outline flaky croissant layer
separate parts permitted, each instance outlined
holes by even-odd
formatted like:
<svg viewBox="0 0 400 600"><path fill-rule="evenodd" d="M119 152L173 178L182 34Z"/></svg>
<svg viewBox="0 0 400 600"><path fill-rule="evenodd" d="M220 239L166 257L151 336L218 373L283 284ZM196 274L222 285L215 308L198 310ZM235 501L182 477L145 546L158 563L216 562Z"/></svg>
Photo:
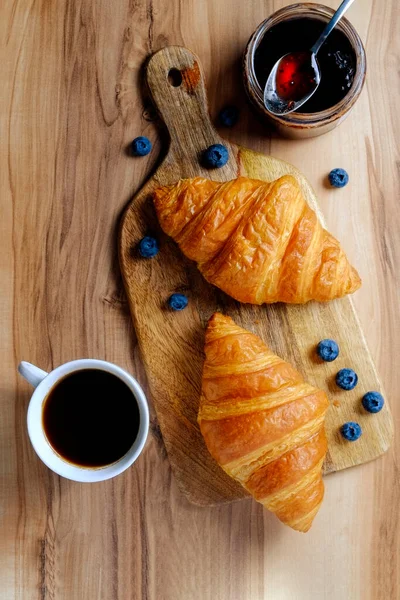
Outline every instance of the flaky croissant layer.
<svg viewBox="0 0 400 600"><path fill-rule="evenodd" d="M356 291L362 283L357 272L350 264L338 241L321 226L315 213L308 205L295 178L287 174L271 183L242 177L225 183L214 182L204 178L184 179L173 185L157 188L154 194L155 207L162 229L176 241L185 255L196 262L203 276L209 281L240 302L257 304L278 302L295 303L304 303L310 300L327 301Z"/></svg>
<svg viewBox="0 0 400 600"><path fill-rule="evenodd" d="M324 427L325 416L329 403L324 392L306 383L299 372L272 352L257 336L237 326L231 318L215 313L209 322L206 332L205 355L198 422L207 446L212 456L229 475L240 482L254 497L268 509L276 514L280 520L294 529L305 532L309 529L323 499L322 465L327 451L327 444Z"/></svg>

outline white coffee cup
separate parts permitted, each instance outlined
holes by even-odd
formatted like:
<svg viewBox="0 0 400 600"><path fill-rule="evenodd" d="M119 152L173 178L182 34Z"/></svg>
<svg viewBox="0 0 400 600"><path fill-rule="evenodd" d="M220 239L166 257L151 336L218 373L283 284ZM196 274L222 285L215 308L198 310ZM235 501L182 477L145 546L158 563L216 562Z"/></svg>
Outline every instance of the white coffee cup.
<svg viewBox="0 0 400 600"><path fill-rule="evenodd" d="M27 420L28 432L32 445L40 459L55 473L68 479L80 482L97 482L109 479L121 473L134 463L142 451L148 434L149 422L149 415L148 406L145 394L137 381L123 369L111 363L93 359L82 359L65 363L48 373L29 363L24 361L19 364L18 371L35 388L28 407ZM49 393L63 377L81 369L96 369L110 373L116 376L126 384L131 391L139 409L139 430L136 438L128 452L121 458L112 464L96 468L82 467L71 463L61 457L50 444L45 434L42 421L42 411L44 402Z"/></svg>

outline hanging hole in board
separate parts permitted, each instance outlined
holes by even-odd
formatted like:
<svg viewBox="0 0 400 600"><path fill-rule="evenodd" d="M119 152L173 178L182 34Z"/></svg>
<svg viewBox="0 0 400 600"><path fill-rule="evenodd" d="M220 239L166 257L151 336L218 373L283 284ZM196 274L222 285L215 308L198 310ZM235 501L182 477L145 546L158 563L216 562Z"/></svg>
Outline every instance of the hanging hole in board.
<svg viewBox="0 0 400 600"><path fill-rule="evenodd" d="M168 75L168 81L172 87L178 87L181 85L182 81L182 75L180 70L176 68L173 68L169 70Z"/></svg>

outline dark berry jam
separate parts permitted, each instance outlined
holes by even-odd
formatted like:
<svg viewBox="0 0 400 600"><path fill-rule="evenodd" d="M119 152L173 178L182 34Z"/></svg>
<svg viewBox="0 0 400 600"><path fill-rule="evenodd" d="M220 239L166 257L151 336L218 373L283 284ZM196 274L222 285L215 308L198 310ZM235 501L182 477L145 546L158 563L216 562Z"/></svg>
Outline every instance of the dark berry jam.
<svg viewBox="0 0 400 600"><path fill-rule="evenodd" d="M276 89L278 96L284 100L294 104L294 102L302 99L314 90L317 86L318 77L312 61L312 55L310 51L305 52L301 52L289 53L282 58L279 64L276 75Z"/></svg>
<svg viewBox="0 0 400 600"><path fill-rule="evenodd" d="M347 94L353 83L356 67L356 56L350 42L344 33L335 28L322 46L318 53L317 58L320 67L321 79L318 89L308 101L298 109L298 112L311 113L320 112L333 106L342 100ZM257 79L263 90L269 74L279 58L288 53L309 50L316 41L326 24L321 20L309 18L301 18L284 21L270 28L264 35L255 53L254 66Z"/></svg>

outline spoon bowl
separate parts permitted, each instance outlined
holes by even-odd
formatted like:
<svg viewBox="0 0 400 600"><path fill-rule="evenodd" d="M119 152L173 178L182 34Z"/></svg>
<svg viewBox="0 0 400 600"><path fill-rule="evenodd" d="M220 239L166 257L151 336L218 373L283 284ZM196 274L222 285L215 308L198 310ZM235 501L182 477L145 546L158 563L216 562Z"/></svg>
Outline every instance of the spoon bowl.
<svg viewBox="0 0 400 600"><path fill-rule="evenodd" d="M264 105L272 114L279 115L286 114L294 111L301 107L316 91L320 82L321 77L320 68L315 54L311 51L301 52L289 53L280 58L275 64L268 78L264 91Z"/></svg>

